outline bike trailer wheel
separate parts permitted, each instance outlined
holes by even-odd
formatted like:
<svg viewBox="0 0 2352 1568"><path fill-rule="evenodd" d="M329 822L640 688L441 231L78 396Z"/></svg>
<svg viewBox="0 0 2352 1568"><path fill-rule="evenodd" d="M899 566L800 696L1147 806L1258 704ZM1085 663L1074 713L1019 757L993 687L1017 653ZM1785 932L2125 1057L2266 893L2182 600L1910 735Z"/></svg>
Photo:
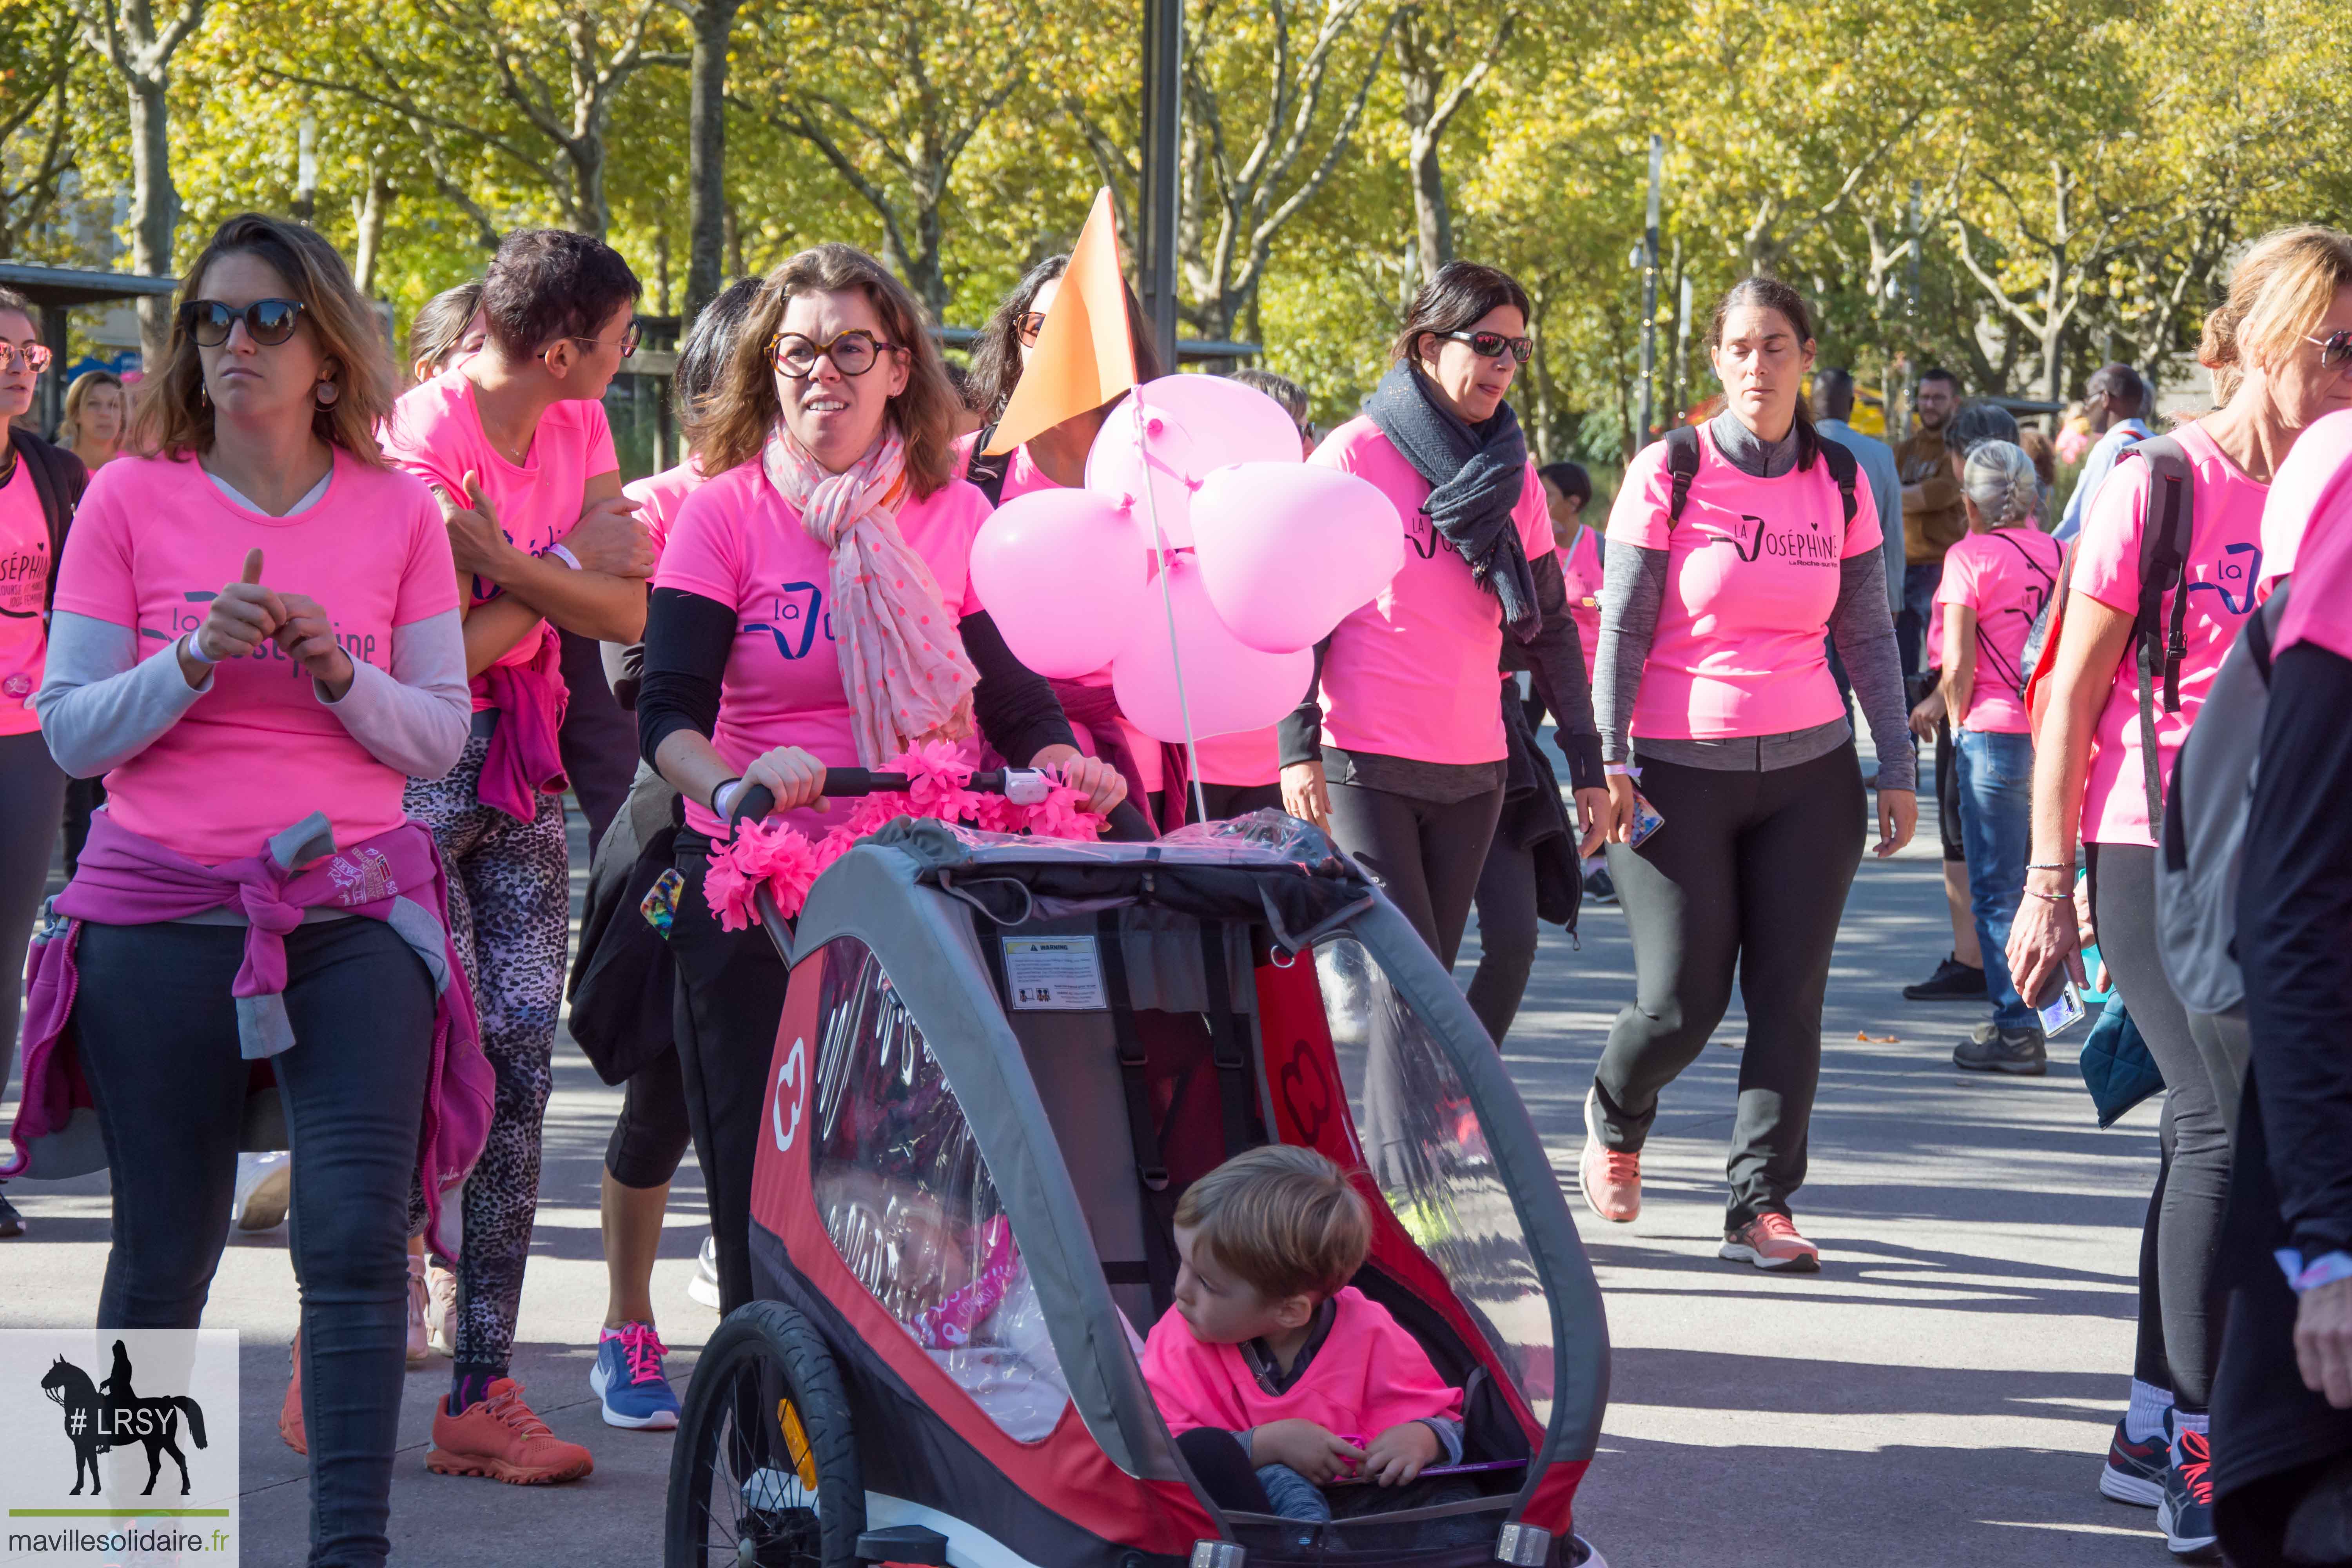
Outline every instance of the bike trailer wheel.
<svg viewBox="0 0 2352 1568"><path fill-rule="evenodd" d="M816 1330L801 1312L781 1302L757 1300L732 1312L711 1338L692 1371L673 1452L665 1533L666 1568L856 1568L865 1521L865 1489L849 1411L835 1362Z"/></svg>

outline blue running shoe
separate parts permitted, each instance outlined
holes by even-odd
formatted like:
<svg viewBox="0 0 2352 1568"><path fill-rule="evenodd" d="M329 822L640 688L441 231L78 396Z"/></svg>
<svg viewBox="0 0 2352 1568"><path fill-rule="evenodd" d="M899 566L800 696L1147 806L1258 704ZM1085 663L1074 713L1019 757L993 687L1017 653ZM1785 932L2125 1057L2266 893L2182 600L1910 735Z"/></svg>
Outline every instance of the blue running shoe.
<svg viewBox="0 0 2352 1568"><path fill-rule="evenodd" d="M2210 1441L2206 1435L2180 1428L2173 1415L2168 1415L2170 1429L2169 1461L2163 1479L2163 1494L2158 1505L2158 1522L2170 1552L2179 1560L2196 1562L2221 1561L2212 1513Z"/></svg>
<svg viewBox="0 0 2352 1568"><path fill-rule="evenodd" d="M2161 1502L2164 1493L2164 1478L2170 1460L2168 1447L2162 1432L2144 1441L2133 1441L2127 1435L2123 1420L2117 1421L2097 1489L2110 1500L2132 1505L2153 1508Z"/></svg>
<svg viewBox="0 0 2352 1568"><path fill-rule="evenodd" d="M591 1387L600 1399L603 1418L607 1425L628 1429L666 1430L677 1426L680 1403L662 1370L666 1349L651 1324L632 1321L618 1330L605 1329L601 1333L597 1359L590 1373Z"/></svg>

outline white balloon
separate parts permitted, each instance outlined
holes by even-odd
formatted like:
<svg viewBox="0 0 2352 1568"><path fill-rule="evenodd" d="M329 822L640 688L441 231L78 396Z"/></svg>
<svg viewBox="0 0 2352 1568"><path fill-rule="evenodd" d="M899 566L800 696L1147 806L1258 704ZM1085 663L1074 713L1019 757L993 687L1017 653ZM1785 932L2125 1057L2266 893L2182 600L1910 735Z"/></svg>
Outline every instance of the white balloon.
<svg viewBox="0 0 2352 1568"><path fill-rule="evenodd" d="M1378 487L1360 477L1318 464L1237 464L1210 473L1192 500L1192 528L1202 584L1223 622L1241 641L1264 652L1284 653L1312 647L1349 615L1381 593L1404 563L1404 528L1393 504Z"/></svg>
<svg viewBox="0 0 2352 1568"><path fill-rule="evenodd" d="M1272 655L1244 645L1219 619L1202 584L1199 570L1187 556L1170 557L1169 594L1174 618L1176 648L1181 655L1183 702L1178 701L1177 661L1171 654L1169 618L1155 582L1134 635L1112 664L1114 691L1126 720L1157 740L1180 745L1185 739L1184 711L1189 707L1193 738L1266 728L1297 708L1313 678L1312 650Z"/></svg>

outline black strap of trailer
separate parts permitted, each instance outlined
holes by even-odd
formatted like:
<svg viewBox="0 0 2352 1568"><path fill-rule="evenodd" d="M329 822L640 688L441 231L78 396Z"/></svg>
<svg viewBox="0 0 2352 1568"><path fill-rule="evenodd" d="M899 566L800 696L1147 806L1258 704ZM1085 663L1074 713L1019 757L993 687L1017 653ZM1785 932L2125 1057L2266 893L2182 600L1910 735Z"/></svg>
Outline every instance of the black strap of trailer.
<svg viewBox="0 0 2352 1568"><path fill-rule="evenodd" d="M1145 1269L1158 1312L1172 1303L1177 1270L1173 1239L1174 1194L1152 1108L1149 1077L1149 1056L1139 1031L1125 959L1118 910L1106 909L1097 916L1097 950L1115 1034L1134 1157L1145 1207ZM1106 1278L1114 1284L1129 1282L1112 1276L1129 1267L1107 1262Z"/></svg>
<svg viewBox="0 0 2352 1568"><path fill-rule="evenodd" d="M1225 1156L1229 1159L1265 1142L1256 1123L1247 1032L1234 1005L1223 925L1211 920L1199 922L1208 1004L1208 1015L1223 1115Z"/></svg>

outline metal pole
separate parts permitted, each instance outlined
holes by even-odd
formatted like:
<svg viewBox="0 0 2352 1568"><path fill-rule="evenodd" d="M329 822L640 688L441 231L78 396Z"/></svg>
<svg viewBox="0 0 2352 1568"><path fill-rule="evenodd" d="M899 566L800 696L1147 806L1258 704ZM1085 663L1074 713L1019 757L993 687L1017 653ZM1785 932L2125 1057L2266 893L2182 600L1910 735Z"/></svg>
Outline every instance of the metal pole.
<svg viewBox="0 0 2352 1568"><path fill-rule="evenodd" d="M306 225L314 223L318 174L316 150L316 121L314 116L306 111L299 116L297 125L297 176L293 216Z"/></svg>
<svg viewBox="0 0 2352 1568"><path fill-rule="evenodd" d="M1641 344L1641 388L1636 449L1649 443L1654 416L1656 326L1663 137L1654 132L1650 138L1645 233L1643 242L1643 324Z"/></svg>
<svg viewBox="0 0 2352 1568"><path fill-rule="evenodd" d="M1908 440L1913 409L1913 389L1916 384L1916 325L1920 270L1923 242L1921 217L1922 180L1911 180L1907 217L1911 248L1907 258L1904 307L1906 322L1904 383L1901 391L1901 427L1895 437L1896 441Z"/></svg>
<svg viewBox="0 0 2352 1568"><path fill-rule="evenodd" d="M1138 258L1143 306L1162 367L1172 373L1176 363L1177 310L1176 230L1179 212L1178 160L1181 128L1181 64L1184 0L1144 0L1142 142Z"/></svg>

